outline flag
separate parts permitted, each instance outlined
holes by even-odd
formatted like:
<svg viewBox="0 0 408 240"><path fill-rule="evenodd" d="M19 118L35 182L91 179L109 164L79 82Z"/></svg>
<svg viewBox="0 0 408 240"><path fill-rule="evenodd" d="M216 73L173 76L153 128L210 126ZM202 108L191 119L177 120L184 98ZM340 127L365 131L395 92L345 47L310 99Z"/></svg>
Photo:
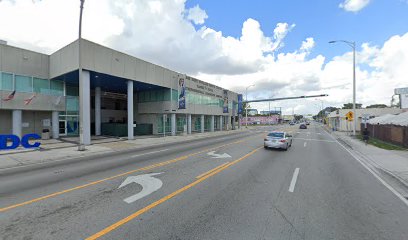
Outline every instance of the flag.
<svg viewBox="0 0 408 240"><path fill-rule="evenodd" d="M24 100L24 103L25 105L29 105L36 96L34 93L30 98Z"/></svg>
<svg viewBox="0 0 408 240"><path fill-rule="evenodd" d="M7 98L1 99L4 101L9 101L13 99L15 95L16 91L14 90L11 94L6 97Z"/></svg>

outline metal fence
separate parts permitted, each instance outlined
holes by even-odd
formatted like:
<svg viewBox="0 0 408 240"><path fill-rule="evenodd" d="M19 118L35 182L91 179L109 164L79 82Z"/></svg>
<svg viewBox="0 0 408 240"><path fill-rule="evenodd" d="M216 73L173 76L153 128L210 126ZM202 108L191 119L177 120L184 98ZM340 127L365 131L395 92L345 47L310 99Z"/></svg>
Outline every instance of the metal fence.
<svg viewBox="0 0 408 240"><path fill-rule="evenodd" d="M369 132L369 136L383 141L404 147L408 148L408 128L407 126L385 125L374 124L374 125L371 124L367 124L367 128ZM362 124L360 129L364 130L364 124Z"/></svg>

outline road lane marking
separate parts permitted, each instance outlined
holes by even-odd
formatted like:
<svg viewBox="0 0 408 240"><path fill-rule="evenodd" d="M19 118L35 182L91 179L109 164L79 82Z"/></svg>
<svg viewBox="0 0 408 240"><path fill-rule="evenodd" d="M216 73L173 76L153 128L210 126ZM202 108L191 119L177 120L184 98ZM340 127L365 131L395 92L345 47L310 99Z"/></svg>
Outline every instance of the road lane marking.
<svg viewBox="0 0 408 240"><path fill-rule="evenodd" d="M295 187L297 180L297 179L299 172L299 168L296 168L293 175L289 188L288 192L289 191L290 192L294 192Z"/></svg>
<svg viewBox="0 0 408 240"><path fill-rule="evenodd" d="M312 141L327 142L334 143L337 141L327 140L318 139L304 138L294 138L292 139L301 140Z"/></svg>
<svg viewBox="0 0 408 240"><path fill-rule="evenodd" d="M361 160L352 152L348 149L335 138L333 136L323 129L324 133L325 132L332 138L344 149L357 161L367 170L381 183L397 197L407 206L408 206L408 200L403 196L394 188L384 180L381 178L379 174L378 174L374 171L365 163Z"/></svg>
<svg viewBox="0 0 408 240"><path fill-rule="evenodd" d="M307 143L308 142L304 142L304 147L306 147Z"/></svg>
<svg viewBox="0 0 408 240"><path fill-rule="evenodd" d="M136 183L140 185L142 188L142 190L136 194L133 195L124 199L125 202L129 204L134 202L158 190L162 187L163 184L161 180L157 178L156 178L152 176L158 175L163 173L151 173L149 174L144 174L136 176L130 176L126 178L126 180L117 188L119 189L127 185L132 183Z"/></svg>
<svg viewBox="0 0 408 240"><path fill-rule="evenodd" d="M183 156L170 160L154 164L144 167L136 169L116 175L95 181L91 182L71 188L56 192L43 196L26 201L16 204L11 205L6 207L0 208L0 212L4 212L9 210L27 205L44 200L61 195L67 193L77 190L92 186L103 182L128 175L136 172L150 170L155 168L164 166L181 161L193 156L213 150L217 149L231 145L241 143L248 140L240 140L234 142L207 149L197 152ZM251 139L257 136L253 136L251 137L245 137Z"/></svg>
<svg viewBox="0 0 408 240"><path fill-rule="evenodd" d="M133 158L142 156L151 154L156 153L167 151L170 149L164 149L162 150L154 151L146 153L134 155L130 156Z"/></svg>
<svg viewBox="0 0 408 240"><path fill-rule="evenodd" d="M263 147L260 147L255 149L249 153L238 159L208 174L185 186L166 196L152 203L145 207L126 217L113 224L108 227L89 237L84 240L94 240L99 238L105 235L119 227L127 223L146 212L152 209L174 197L193 187L203 181L223 171L233 165L241 161L250 156Z"/></svg>
<svg viewBox="0 0 408 240"><path fill-rule="evenodd" d="M199 175L199 176L196 177L196 179L202 178L203 176L207 175L212 172L224 166L230 162L226 162L226 163L220 165L204 173Z"/></svg>
<svg viewBox="0 0 408 240"><path fill-rule="evenodd" d="M212 158L231 158L231 157L230 155L226 153L220 154L216 154L215 151L210 151L212 152L208 152L207 155L212 156Z"/></svg>

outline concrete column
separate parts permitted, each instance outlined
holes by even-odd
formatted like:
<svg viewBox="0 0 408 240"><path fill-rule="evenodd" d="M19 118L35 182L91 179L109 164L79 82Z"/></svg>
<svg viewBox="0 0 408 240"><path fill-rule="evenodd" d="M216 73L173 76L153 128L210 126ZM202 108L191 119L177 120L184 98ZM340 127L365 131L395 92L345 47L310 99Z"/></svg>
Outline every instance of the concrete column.
<svg viewBox="0 0 408 240"><path fill-rule="evenodd" d="M241 129L241 117L239 114L238 119L238 129Z"/></svg>
<svg viewBox="0 0 408 240"><path fill-rule="evenodd" d="M192 122L192 118L191 114L188 114L187 119L187 128L188 134L191 134L191 128L192 130L191 126Z"/></svg>
<svg viewBox="0 0 408 240"><path fill-rule="evenodd" d="M214 132L215 120L215 116L213 115L211 116L210 127L210 131L213 132Z"/></svg>
<svg viewBox="0 0 408 240"><path fill-rule="evenodd" d="M223 116L221 116L219 117L220 121L220 131L223 131Z"/></svg>
<svg viewBox="0 0 408 240"><path fill-rule="evenodd" d="M59 137L59 112L57 111L53 111L52 114L52 138L54 139L58 139Z"/></svg>
<svg viewBox="0 0 408 240"><path fill-rule="evenodd" d="M176 115L177 114L173 113L171 115L171 135L174 136L176 135Z"/></svg>
<svg viewBox="0 0 408 240"><path fill-rule="evenodd" d="M12 113L12 134L17 136L21 138L22 136L22 110L13 110Z"/></svg>
<svg viewBox="0 0 408 240"><path fill-rule="evenodd" d="M101 89L100 87L96 87L95 90L95 134L96 136L100 136L101 134Z"/></svg>
<svg viewBox="0 0 408 240"><path fill-rule="evenodd" d="M90 103L90 72L88 71L82 71L82 82L80 82L79 91L80 89L80 119L80 144L83 145L90 145L91 143L91 119L90 114L91 110ZM82 138L81 135L81 131L82 133ZM82 127L81 125L82 122Z"/></svg>
<svg viewBox="0 0 408 240"><path fill-rule="evenodd" d="M128 140L133 140L134 138L134 119L133 92L134 88L133 85L133 81L129 80L127 83L127 103L128 121Z"/></svg>
<svg viewBox="0 0 408 240"><path fill-rule="evenodd" d="M201 115L201 133L204 133L205 129L205 116L203 115Z"/></svg>

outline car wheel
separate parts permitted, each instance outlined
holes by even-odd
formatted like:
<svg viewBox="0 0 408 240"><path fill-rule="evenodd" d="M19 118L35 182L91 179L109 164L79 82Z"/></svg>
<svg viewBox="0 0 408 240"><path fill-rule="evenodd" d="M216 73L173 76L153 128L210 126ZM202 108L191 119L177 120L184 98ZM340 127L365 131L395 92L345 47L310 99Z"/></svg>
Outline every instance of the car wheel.
<svg viewBox="0 0 408 240"><path fill-rule="evenodd" d="M264 146L264 149L267 149L267 146Z"/></svg>
<svg viewBox="0 0 408 240"><path fill-rule="evenodd" d="M286 148L284 148L284 151L287 151L289 147L288 143L286 146Z"/></svg>

